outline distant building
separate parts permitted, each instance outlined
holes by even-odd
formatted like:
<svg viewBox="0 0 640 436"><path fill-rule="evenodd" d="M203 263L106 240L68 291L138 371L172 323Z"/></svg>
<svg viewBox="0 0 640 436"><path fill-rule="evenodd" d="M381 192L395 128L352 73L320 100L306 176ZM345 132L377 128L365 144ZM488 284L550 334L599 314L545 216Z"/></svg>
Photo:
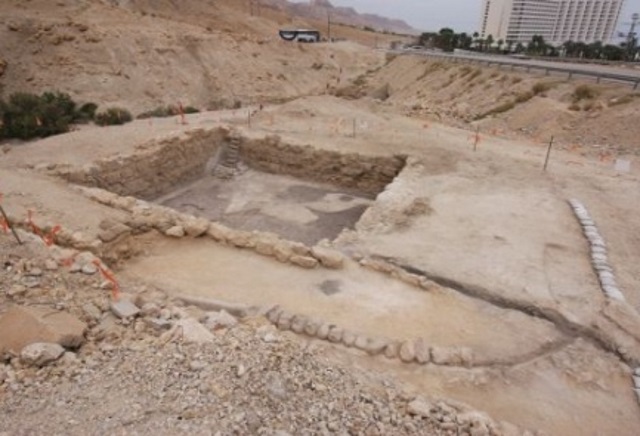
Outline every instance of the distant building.
<svg viewBox="0 0 640 436"><path fill-rule="evenodd" d="M495 41L501 40L514 43L520 42L524 43L529 42L534 35L541 35L548 43L559 45L568 40L588 43L596 41L608 42L613 36L624 0L483 0L481 24L481 35L484 39L491 34Z"/></svg>

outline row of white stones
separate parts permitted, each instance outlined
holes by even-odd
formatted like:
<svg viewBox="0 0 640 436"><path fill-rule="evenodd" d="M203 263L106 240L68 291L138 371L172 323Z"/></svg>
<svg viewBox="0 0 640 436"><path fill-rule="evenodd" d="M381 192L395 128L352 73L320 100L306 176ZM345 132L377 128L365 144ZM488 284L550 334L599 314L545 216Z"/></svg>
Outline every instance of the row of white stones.
<svg viewBox="0 0 640 436"><path fill-rule="evenodd" d="M618 287L613 270L608 262L607 249L606 244L599 232L593 220L584 205L579 201L572 198L569 202L582 227L585 236L590 243L591 255L591 263L598 277L603 293L609 298L620 301L625 301L625 297Z"/></svg>

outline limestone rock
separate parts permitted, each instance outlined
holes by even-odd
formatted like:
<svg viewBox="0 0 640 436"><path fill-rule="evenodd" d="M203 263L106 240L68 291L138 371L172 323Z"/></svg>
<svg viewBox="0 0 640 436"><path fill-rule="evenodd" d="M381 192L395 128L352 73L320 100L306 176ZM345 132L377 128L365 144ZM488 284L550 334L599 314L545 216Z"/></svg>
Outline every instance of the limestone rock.
<svg viewBox="0 0 640 436"><path fill-rule="evenodd" d="M168 236L176 238L181 238L185 236L185 231L183 227L177 225L170 228L165 231L165 235Z"/></svg>
<svg viewBox="0 0 640 436"><path fill-rule="evenodd" d="M389 359L394 359L398 357L400 346L400 344L394 341L387 344L384 350L384 355Z"/></svg>
<svg viewBox="0 0 640 436"><path fill-rule="evenodd" d="M291 327L291 323L293 316L293 315L287 312L283 311L278 318L277 325L278 328L282 330L289 330Z"/></svg>
<svg viewBox="0 0 640 436"><path fill-rule="evenodd" d="M233 231L229 228L219 223L215 222L211 222L207 231L206 234L215 240L219 242L226 242L230 240L232 236Z"/></svg>
<svg viewBox="0 0 640 436"><path fill-rule="evenodd" d="M363 335L357 335L357 336L354 343L354 347L359 349L363 351L367 351L367 347L370 339Z"/></svg>
<svg viewBox="0 0 640 436"><path fill-rule="evenodd" d="M40 342L49 343L56 343L67 348L77 348L85 341L84 335L87 325L71 314L48 309L29 307L15 307L10 309L0 317L0 354L9 351L17 354L27 345Z"/></svg>
<svg viewBox="0 0 640 436"><path fill-rule="evenodd" d="M470 366L473 362L473 354L472 350L466 347L453 347L449 348L443 347L431 347L431 358L434 363L440 365L463 366Z"/></svg>
<svg viewBox="0 0 640 436"><path fill-rule="evenodd" d="M276 305L267 311L266 316L269 321L274 324L278 321L279 317L283 310L280 306Z"/></svg>
<svg viewBox="0 0 640 436"><path fill-rule="evenodd" d="M256 243L254 237L250 232L240 231L233 231L227 241L236 247L241 248L254 248Z"/></svg>
<svg viewBox="0 0 640 436"><path fill-rule="evenodd" d="M432 404L428 402L423 398L419 397L407 404L407 412L412 415L423 417L429 417L431 413Z"/></svg>
<svg viewBox="0 0 640 436"><path fill-rule="evenodd" d="M300 334L304 332L304 330L307 320L304 316L303 316L298 315L294 316L291 322L291 330L296 333Z"/></svg>
<svg viewBox="0 0 640 436"><path fill-rule="evenodd" d="M311 252L314 257L319 260L322 265L328 268L335 269L339 269L343 268L345 258L343 254L335 250L323 247L317 246L313 248Z"/></svg>
<svg viewBox="0 0 640 436"><path fill-rule="evenodd" d="M191 237L199 237L205 234L209 230L210 224L209 220L203 218L189 217L181 223L187 235Z"/></svg>
<svg viewBox="0 0 640 436"><path fill-rule="evenodd" d="M348 330L344 330L343 334L342 339L343 344L348 347L353 347L357 338L356 334Z"/></svg>
<svg viewBox="0 0 640 436"><path fill-rule="evenodd" d="M425 340L421 338L415 341L415 353L416 361L421 364L427 364L430 360L430 349Z"/></svg>
<svg viewBox="0 0 640 436"><path fill-rule="evenodd" d="M43 343L39 342L28 345L21 350L20 359L24 364L31 366L36 366L40 367L57 360L63 355L65 351L63 347L56 343Z"/></svg>
<svg viewBox="0 0 640 436"><path fill-rule="evenodd" d="M386 348L389 342L388 340L384 339L374 338L370 338L365 349L370 355L377 355L383 352Z"/></svg>
<svg viewBox="0 0 640 436"><path fill-rule="evenodd" d="M213 342L214 338L213 334L208 329L193 318L186 318L177 321L171 329L163 335L170 340L188 343L203 344Z"/></svg>
<svg viewBox="0 0 640 436"><path fill-rule="evenodd" d="M101 241L106 242L111 242L115 240L119 237L132 231L126 224L110 219L104 219L100 224L100 231L98 237Z"/></svg>
<svg viewBox="0 0 640 436"><path fill-rule="evenodd" d="M110 308L113 314L122 319L135 317L139 314L140 310L132 301L127 298L122 297L116 301L112 301L110 304Z"/></svg>
<svg viewBox="0 0 640 436"><path fill-rule="evenodd" d="M320 323L316 321L312 320L308 320L304 328L304 333L309 336L314 337L317 333L320 327Z"/></svg>
<svg viewBox="0 0 640 436"><path fill-rule="evenodd" d="M290 258L290 262L295 265L308 269L313 269L319 264L318 260L312 257L306 256L295 255Z"/></svg>
<svg viewBox="0 0 640 436"><path fill-rule="evenodd" d="M332 327L332 325L327 323L323 323L318 329L316 336L318 339L325 340L327 339L330 331Z"/></svg>
<svg viewBox="0 0 640 436"><path fill-rule="evenodd" d="M292 249L289 243L285 241L279 240L274 244L273 249L273 254L276 259L281 262L285 263L289 261L294 254Z"/></svg>
<svg viewBox="0 0 640 436"><path fill-rule="evenodd" d="M238 324L238 320L223 309L218 312L207 312L203 321L203 324L210 330L217 330L225 328L230 328L235 326Z"/></svg>
<svg viewBox="0 0 640 436"><path fill-rule="evenodd" d="M329 331L327 338L330 342L337 343L342 341L343 333L343 329L339 327L335 326L333 326Z"/></svg>
<svg viewBox="0 0 640 436"><path fill-rule="evenodd" d="M413 362L416 357L416 353L415 346L413 341L408 340L403 342L400 346L399 351L399 356L402 361L406 363Z"/></svg>

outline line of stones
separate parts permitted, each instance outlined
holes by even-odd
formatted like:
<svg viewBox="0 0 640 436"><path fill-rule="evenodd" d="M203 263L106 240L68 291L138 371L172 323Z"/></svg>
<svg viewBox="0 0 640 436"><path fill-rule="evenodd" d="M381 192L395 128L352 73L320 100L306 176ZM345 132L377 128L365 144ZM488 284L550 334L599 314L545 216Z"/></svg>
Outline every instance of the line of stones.
<svg viewBox="0 0 640 436"><path fill-rule="evenodd" d="M640 367L636 367L634 371L633 378L634 385L634 389L639 405L640 403Z"/></svg>
<svg viewBox="0 0 640 436"><path fill-rule="evenodd" d="M256 231L243 231L230 228L220 223L178 212L170 208L157 205L132 197L126 197L98 188L87 188L81 187L80 191L93 200L106 205L129 212L132 216L127 221L103 228L100 238L103 242L111 242L125 232L140 233L155 229L167 236L175 238L208 236L217 242L233 247L253 250L261 255L274 258L279 261L308 269L312 269L320 266L331 269L340 269L344 267L345 255L321 243L311 248L302 243L285 240L273 233ZM120 229L116 233L113 229Z"/></svg>
<svg viewBox="0 0 640 436"><path fill-rule="evenodd" d="M584 235L590 243L591 257L591 263L598 277L601 288L606 297L618 301L625 302L624 294L620 290L617 284L613 270L608 262L606 244L599 232L594 221L583 204L579 201L575 199L570 199L569 203L582 227ZM634 389L637 399L640 405L640 367L634 369L633 378L633 383Z"/></svg>
<svg viewBox="0 0 640 436"><path fill-rule="evenodd" d="M474 363L474 353L469 347L445 347L429 346L425 340L421 338L413 340L393 340L371 337L348 330L332 323L324 322L306 316L293 314L283 309L279 306L274 306L266 311L265 317L280 330L288 330L298 334L361 350L373 356L382 355L389 359L397 359L404 363L415 363L423 365L430 363L437 365L454 366L470 368Z"/></svg>
<svg viewBox="0 0 640 436"><path fill-rule="evenodd" d="M606 297L616 300L624 302L625 298L618 286L613 270L608 262L607 249L606 244L599 232L594 221L583 204L579 201L575 199L570 199L569 203L582 227L584 235L590 243L591 257L591 263L599 280L601 288Z"/></svg>

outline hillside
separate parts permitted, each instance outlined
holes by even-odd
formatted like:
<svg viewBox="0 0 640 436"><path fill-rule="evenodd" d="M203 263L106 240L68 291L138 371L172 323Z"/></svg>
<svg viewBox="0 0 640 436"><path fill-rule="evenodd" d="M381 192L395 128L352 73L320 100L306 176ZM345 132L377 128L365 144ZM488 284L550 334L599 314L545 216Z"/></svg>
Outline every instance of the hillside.
<svg viewBox="0 0 640 436"><path fill-rule="evenodd" d="M353 85L342 89L341 94L353 97L371 95L385 98L385 104L411 116L466 128L480 127L483 132L508 137L524 137L546 143L552 135L564 147L592 154L613 153L619 155L640 153L637 143L640 127L636 121L640 115L640 94L627 85L613 84L597 84L592 81L568 81L563 77L544 76L470 65L463 65L414 56L399 56L379 70L356 80Z"/></svg>
<svg viewBox="0 0 640 436"><path fill-rule="evenodd" d="M180 101L203 108L229 107L240 101L243 105L287 100L298 96L319 93L380 63L381 56L357 44L358 36L372 33L350 29L346 37L353 41L336 44L301 45L284 43L277 36L278 27L292 19L275 11L252 17L234 1L203 2L194 0L170 1L131 0L115 2L103 0L68 0L52 5L49 1L35 0L27 3L17 0L9 0L0 3L0 80L5 94L17 91L39 92L54 89L70 93L78 101L93 101L102 105L120 105L137 112Z"/></svg>

